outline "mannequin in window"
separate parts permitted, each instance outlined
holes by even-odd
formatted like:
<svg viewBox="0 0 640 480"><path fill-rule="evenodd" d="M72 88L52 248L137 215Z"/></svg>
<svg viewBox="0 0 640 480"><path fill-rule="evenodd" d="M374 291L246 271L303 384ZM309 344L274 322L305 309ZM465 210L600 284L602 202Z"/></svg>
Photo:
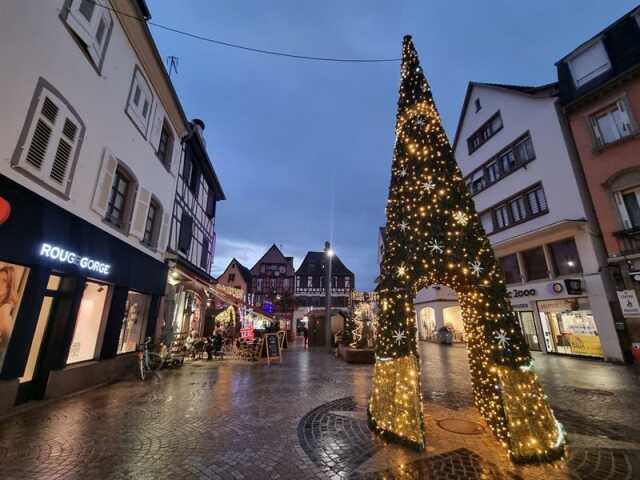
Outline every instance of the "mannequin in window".
<svg viewBox="0 0 640 480"><path fill-rule="evenodd" d="M17 304L17 297L15 285L15 272L13 267L8 266L0 267L0 366L1 366L8 344L13 325L13 315L15 307Z"/></svg>

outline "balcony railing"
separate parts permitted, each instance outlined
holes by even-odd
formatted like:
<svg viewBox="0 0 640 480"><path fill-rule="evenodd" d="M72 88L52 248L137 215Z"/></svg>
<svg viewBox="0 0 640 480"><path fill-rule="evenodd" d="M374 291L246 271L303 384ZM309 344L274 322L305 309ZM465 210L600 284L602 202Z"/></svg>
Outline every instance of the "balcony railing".
<svg viewBox="0 0 640 480"><path fill-rule="evenodd" d="M620 252L621 255L629 255L637 253L640 253L640 228L636 227L631 229L621 230L613 233L617 239Z"/></svg>

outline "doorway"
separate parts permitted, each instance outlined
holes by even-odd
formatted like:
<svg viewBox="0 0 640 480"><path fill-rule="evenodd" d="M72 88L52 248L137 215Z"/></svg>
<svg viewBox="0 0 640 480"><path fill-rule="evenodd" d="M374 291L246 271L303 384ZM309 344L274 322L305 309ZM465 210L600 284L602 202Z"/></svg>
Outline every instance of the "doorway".
<svg viewBox="0 0 640 480"><path fill-rule="evenodd" d="M541 351L539 339L535 325L534 315L533 311L517 311L518 320L525 340L528 345L530 350L535 351Z"/></svg>
<svg viewBox="0 0 640 480"><path fill-rule="evenodd" d="M19 386L16 404L24 403L31 400L40 400L44 397L50 369L46 364L43 353L47 348L43 348L50 339L51 335L51 322L61 281L61 277L57 275L50 275L48 281L45 294L42 301L25 368L23 376L19 378Z"/></svg>

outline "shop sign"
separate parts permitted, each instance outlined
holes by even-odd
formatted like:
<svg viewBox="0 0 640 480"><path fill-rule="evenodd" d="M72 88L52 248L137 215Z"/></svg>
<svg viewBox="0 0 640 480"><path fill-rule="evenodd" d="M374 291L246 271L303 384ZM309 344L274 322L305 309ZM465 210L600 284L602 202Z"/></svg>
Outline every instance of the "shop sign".
<svg viewBox="0 0 640 480"><path fill-rule="evenodd" d="M509 298L515 298L529 296L534 296L537 294L536 289L532 288L528 289L516 289L509 291L508 290L508 294Z"/></svg>
<svg viewBox="0 0 640 480"><path fill-rule="evenodd" d="M554 293L559 294L563 292L564 291L564 287L562 283L558 282L554 282L551 287L553 292Z"/></svg>
<svg viewBox="0 0 640 480"><path fill-rule="evenodd" d="M111 269L111 265L96 260L89 257L83 256L69 250L46 243L42 243L40 250L39 255L59 262L77 265L82 269L87 270L105 275L109 274Z"/></svg>
<svg viewBox="0 0 640 480"><path fill-rule="evenodd" d="M635 290L624 290L616 292L622 309L623 317L635 317L640 316L640 305L639 305Z"/></svg>

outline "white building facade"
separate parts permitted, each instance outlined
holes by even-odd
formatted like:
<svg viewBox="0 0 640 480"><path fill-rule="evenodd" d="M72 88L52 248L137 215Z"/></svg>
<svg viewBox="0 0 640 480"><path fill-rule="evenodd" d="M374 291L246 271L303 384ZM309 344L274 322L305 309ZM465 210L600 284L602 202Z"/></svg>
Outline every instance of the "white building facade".
<svg viewBox="0 0 640 480"><path fill-rule="evenodd" d="M0 74L0 101L4 107L0 123L0 196L10 207L10 213L0 226L0 309L0 411L16 402L56 396L109 380L127 370L135 361L135 346L153 330L166 283L165 251L169 236L176 183L182 150L180 139L186 133L188 123L145 22L151 16L144 0L28 0L2 3L0 7L0 55L9 66Z"/></svg>
<svg viewBox="0 0 640 480"><path fill-rule="evenodd" d="M603 251L587 198L582 187L580 175L574 167L575 159L557 103L556 85L533 87L470 83L453 145L456 158L474 201L482 223L503 269L512 303L531 351L602 358L612 361L624 361L610 305L615 295L600 269L603 264ZM430 320L431 312L423 309L440 304L449 306L456 293L444 288L437 291L422 291L415 303L420 328L427 337L431 328L438 328L446 323L443 315ZM450 323L461 326L456 314L450 313Z"/></svg>

